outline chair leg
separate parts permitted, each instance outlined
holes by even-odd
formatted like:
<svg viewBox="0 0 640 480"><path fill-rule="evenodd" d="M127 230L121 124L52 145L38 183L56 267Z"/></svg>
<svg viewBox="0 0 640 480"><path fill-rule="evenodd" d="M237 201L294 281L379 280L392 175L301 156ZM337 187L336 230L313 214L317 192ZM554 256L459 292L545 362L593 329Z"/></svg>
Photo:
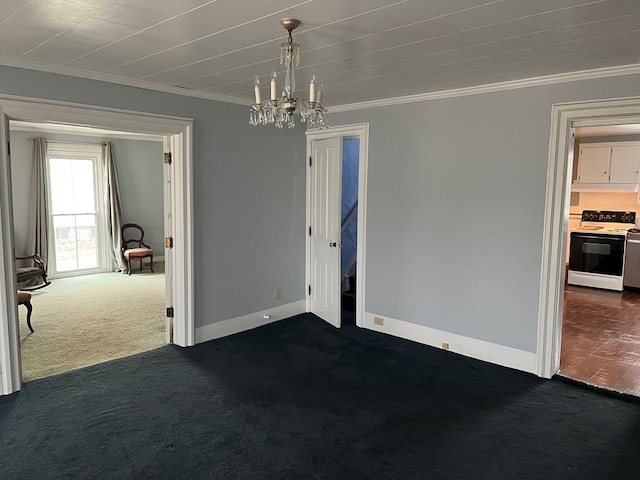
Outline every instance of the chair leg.
<svg viewBox="0 0 640 480"><path fill-rule="evenodd" d="M31 321L31 316L33 308L31 303L32 302L28 301L24 303L24 304L27 309L27 323L28 327L32 333L34 333L34 329L32 328Z"/></svg>
<svg viewBox="0 0 640 480"><path fill-rule="evenodd" d="M127 260L127 272L130 277L131 274L131 260L129 257Z"/></svg>
<svg viewBox="0 0 640 480"><path fill-rule="evenodd" d="M153 255L151 255L150 260L151 258L150 263L150 268L152 273L154 273L153 264Z"/></svg>

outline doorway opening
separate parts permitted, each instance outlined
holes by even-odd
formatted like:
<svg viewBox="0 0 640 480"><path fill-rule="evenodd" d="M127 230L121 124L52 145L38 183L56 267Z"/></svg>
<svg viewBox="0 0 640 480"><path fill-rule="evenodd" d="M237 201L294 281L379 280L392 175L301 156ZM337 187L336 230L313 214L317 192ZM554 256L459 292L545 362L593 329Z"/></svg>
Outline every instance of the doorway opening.
<svg viewBox="0 0 640 480"><path fill-rule="evenodd" d="M355 318L357 291L357 241L358 185L360 141L359 137L343 137L342 142L341 211L341 237L340 241L341 247L341 325L355 325Z"/></svg>
<svg viewBox="0 0 640 480"><path fill-rule="evenodd" d="M307 310L315 314L336 327L346 324L362 325L364 316L365 270L366 183L368 139L368 123L349 126L307 131L309 166L307 178L307 219L308 225L306 274L307 286Z"/></svg>
<svg viewBox="0 0 640 480"><path fill-rule="evenodd" d="M164 250L166 280L164 286L166 304L165 341L181 346L195 345L195 329L193 287L194 282L193 273L193 121L190 119L38 99L7 96L1 96L0 101L0 226L0 288L6 301L0 308L0 394L5 395L21 389L21 367L15 275L16 275L10 152L9 145L9 121L40 122L62 125L97 128L123 132L139 132L144 134L159 135L163 140L163 150L171 160L163 166L164 211L172 213L164 220L163 237L171 238L170 247Z"/></svg>
<svg viewBox="0 0 640 480"><path fill-rule="evenodd" d="M567 265L568 276L564 286L559 375L594 386L633 395L640 396L640 294L638 289L627 285L627 277L640 269L638 258L630 258L633 248L629 248L626 229L638 226L637 222L628 224L604 223L599 224L613 229L612 234L600 233L598 222L587 223L585 228L590 228L586 234L578 231L582 223L582 213L591 211L640 213L637 190L640 168L640 125L635 124L578 127L572 129L573 149L570 202L568 206ZM622 246L614 261L601 260L593 264L595 269L601 271L599 265L607 264L615 268L607 275L582 272L582 260L588 256L590 245L602 245L606 244ZM596 167L599 177L590 174ZM572 275L579 269L577 281ZM629 221L623 213L619 219ZM582 245L583 237L590 244Z"/></svg>
<svg viewBox="0 0 640 480"><path fill-rule="evenodd" d="M48 239L48 248L35 251L46 262L50 286L34 290L28 285L19 284L17 288L30 290L34 333L26 328L27 309L18 308L23 382L29 381L161 347L166 343L163 225L165 217L163 195L163 140L161 136L120 133L110 130L10 121L14 232L14 245L19 257L33 251L30 206L41 197L33 191L32 172L44 172L43 185L47 202L42 215L48 217L39 225L47 231L36 235ZM107 204L117 199L109 197L108 191L116 192L122 214L120 223L134 221L144 226L146 243L154 250L155 272L151 272L148 263L139 271L137 261L131 277L119 272L125 265L112 259L113 241ZM35 159L33 154L35 143L42 154ZM113 170L108 167L105 154L113 164ZM109 179L115 184L110 188L106 183Z"/></svg>
<svg viewBox="0 0 640 480"><path fill-rule="evenodd" d="M609 127L640 124L640 98L625 99L553 105L552 123L548 170L544 230L544 235L538 330L538 375L548 378L561 372L561 356L563 348L569 353L571 338L580 338L580 331L569 332L570 328L579 330L587 325L579 323L585 311L574 310L575 317L566 319L567 332L564 331L563 318L565 308L576 309L575 295L566 285L567 250L569 225L576 222L570 215L576 205L576 197L572 198L571 188L574 170L575 130L588 127ZM597 303L604 304L612 292L588 289L588 293L595 295ZM598 353L611 354L611 348L603 347ZM624 308L624 297L613 300ZM587 304L588 299L583 298L577 301ZM595 384L593 374L590 383ZM599 365L598 372L605 366ZM567 297L565 290L570 291Z"/></svg>

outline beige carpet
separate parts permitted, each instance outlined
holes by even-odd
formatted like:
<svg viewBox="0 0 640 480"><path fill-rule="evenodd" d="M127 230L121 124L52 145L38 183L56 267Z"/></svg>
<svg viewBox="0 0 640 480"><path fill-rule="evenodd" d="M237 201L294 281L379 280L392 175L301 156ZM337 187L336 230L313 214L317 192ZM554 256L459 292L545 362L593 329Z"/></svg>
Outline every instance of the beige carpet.
<svg viewBox="0 0 640 480"><path fill-rule="evenodd" d="M151 274L147 266L143 272L135 270L131 276L119 273L106 273L53 280L51 285L32 293L33 312L31 322L36 333L30 333L26 323L26 307L19 306L23 380L27 381L134 354L160 347L165 344L165 297L163 264L154 267L156 273Z"/></svg>

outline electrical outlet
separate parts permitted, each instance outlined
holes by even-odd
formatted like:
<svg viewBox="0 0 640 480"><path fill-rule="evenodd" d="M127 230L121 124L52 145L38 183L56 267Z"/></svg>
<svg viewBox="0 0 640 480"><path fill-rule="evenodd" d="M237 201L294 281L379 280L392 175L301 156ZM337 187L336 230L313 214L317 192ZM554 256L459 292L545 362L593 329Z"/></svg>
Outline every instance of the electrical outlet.
<svg viewBox="0 0 640 480"><path fill-rule="evenodd" d="M442 342L442 349L447 350L449 349L449 343L445 342Z"/></svg>
<svg viewBox="0 0 640 480"><path fill-rule="evenodd" d="M384 322L384 319L380 317L374 317L374 324L376 325L383 326Z"/></svg>
<svg viewBox="0 0 640 480"><path fill-rule="evenodd" d="M281 297L281 292L279 288L278 288L274 290L274 298L275 300L279 300Z"/></svg>

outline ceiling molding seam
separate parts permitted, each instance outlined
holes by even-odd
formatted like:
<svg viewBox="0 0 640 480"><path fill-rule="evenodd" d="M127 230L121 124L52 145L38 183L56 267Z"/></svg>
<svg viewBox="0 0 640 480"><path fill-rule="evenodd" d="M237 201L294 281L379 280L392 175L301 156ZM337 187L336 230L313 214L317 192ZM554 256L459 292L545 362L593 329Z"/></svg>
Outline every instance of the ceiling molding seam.
<svg viewBox="0 0 640 480"><path fill-rule="evenodd" d="M412 103L497 92L516 89L556 84L576 81L628 75L640 74L640 64L632 64L623 66L611 67L545 76L531 78L463 88L432 92L407 96L397 97L357 103L341 105L334 107L326 107L329 113L335 113Z"/></svg>

